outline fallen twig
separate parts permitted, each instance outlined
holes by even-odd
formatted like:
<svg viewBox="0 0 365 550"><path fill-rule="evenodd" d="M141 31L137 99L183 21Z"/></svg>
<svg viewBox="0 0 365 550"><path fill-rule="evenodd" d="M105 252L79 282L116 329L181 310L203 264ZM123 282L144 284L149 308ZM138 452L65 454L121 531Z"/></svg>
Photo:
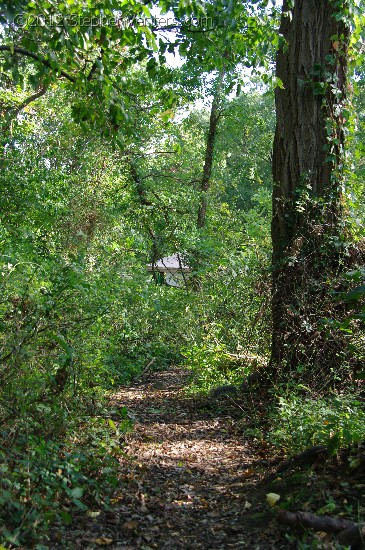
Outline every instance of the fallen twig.
<svg viewBox="0 0 365 550"><path fill-rule="evenodd" d="M134 381L137 381L141 379L142 377L148 370L156 361L156 358L152 358L139 374L135 377L134 376Z"/></svg>

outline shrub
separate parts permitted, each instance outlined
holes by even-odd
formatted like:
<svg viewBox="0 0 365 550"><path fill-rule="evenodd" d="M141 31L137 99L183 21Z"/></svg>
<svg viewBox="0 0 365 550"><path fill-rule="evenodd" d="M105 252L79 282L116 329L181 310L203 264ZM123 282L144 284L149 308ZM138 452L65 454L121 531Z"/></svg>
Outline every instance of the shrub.
<svg viewBox="0 0 365 550"><path fill-rule="evenodd" d="M338 395L317 399L294 395L287 397L280 397L272 429L269 435L270 441L290 452L298 452L309 446L322 444L326 445L332 454L342 447L363 440L365 432L365 420L364 403L354 394Z"/></svg>

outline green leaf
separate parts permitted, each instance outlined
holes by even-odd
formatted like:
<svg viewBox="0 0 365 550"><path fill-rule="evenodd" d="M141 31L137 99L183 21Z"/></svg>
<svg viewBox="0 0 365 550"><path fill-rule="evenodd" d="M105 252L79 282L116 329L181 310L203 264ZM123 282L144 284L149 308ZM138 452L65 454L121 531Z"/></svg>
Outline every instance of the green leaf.
<svg viewBox="0 0 365 550"><path fill-rule="evenodd" d="M358 300L363 296L365 295L365 285L360 285L362 286L357 287L351 291L346 294L344 298L347 302L354 300Z"/></svg>
<svg viewBox="0 0 365 550"><path fill-rule="evenodd" d="M59 514L60 517L65 525L68 525L72 523L72 517L68 512L64 511L60 511Z"/></svg>
<svg viewBox="0 0 365 550"><path fill-rule="evenodd" d="M72 350L63 336L59 334L60 335L54 335L53 338L64 350L68 359L72 359L73 354Z"/></svg>
<svg viewBox="0 0 365 550"><path fill-rule="evenodd" d="M81 487L77 487L71 490L71 494L72 498L76 499L81 498L84 492L84 489Z"/></svg>
<svg viewBox="0 0 365 550"><path fill-rule="evenodd" d="M341 441L341 434L342 433L338 432L331 437L327 445L328 450L330 454L333 454L339 449Z"/></svg>
<svg viewBox="0 0 365 550"><path fill-rule="evenodd" d="M313 95L315 96L324 95L326 90L326 84L322 82L317 82L313 84Z"/></svg>
<svg viewBox="0 0 365 550"><path fill-rule="evenodd" d="M109 425L113 430L117 431L117 428L113 420L111 419L108 420Z"/></svg>
<svg viewBox="0 0 365 550"><path fill-rule="evenodd" d="M82 502L78 499L74 498L76 499L73 499L73 503L77 506L78 509L85 511L88 509L88 506Z"/></svg>

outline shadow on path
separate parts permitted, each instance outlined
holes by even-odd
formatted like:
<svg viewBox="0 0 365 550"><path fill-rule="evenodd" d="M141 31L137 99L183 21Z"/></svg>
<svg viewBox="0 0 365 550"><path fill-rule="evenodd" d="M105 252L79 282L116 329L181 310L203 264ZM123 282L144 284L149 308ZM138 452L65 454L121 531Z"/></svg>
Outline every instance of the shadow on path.
<svg viewBox="0 0 365 550"><path fill-rule="evenodd" d="M112 509L93 518L81 518L78 526L69 530L62 545L56 548L92 549L104 547L111 549L232 549L247 548L261 550L293 548L288 541L282 540L273 515L266 503L265 494L267 490L260 482L270 465L262 445L245 435L250 423L249 410L245 413L243 404L202 398L187 398L183 390L187 375L186 371L176 368L166 372L159 372L148 375L135 386L121 389L115 395L111 404L114 409L125 406L135 420L135 429L127 438L125 450L129 459L121 459L121 485Z"/></svg>

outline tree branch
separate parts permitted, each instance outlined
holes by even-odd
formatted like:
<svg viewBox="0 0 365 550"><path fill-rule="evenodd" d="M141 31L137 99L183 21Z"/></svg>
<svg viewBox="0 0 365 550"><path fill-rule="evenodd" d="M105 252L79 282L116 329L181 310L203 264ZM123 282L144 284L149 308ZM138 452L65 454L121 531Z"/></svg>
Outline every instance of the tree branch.
<svg viewBox="0 0 365 550"><path fill-rule="evenodd" d="M6 51L12 53L16 53L31 58L49 68L52 70L54 70L51 63L47 60L34 53L29 51L24 48L19 47L15 46L14 47L8 46L0 45L0 51ZM76 84L76 78L64 71L60 70L59 74L70 81Z"/></svg>
<svg viewBox="0 0 365 550"><path fill-rule="evenodd" d="M48 88L46 86L42 86L39 90L24 100L21 104L16 107L15 112L15 116L21 112L25 107L37 99L41 97L46 93Z"/></svg>

